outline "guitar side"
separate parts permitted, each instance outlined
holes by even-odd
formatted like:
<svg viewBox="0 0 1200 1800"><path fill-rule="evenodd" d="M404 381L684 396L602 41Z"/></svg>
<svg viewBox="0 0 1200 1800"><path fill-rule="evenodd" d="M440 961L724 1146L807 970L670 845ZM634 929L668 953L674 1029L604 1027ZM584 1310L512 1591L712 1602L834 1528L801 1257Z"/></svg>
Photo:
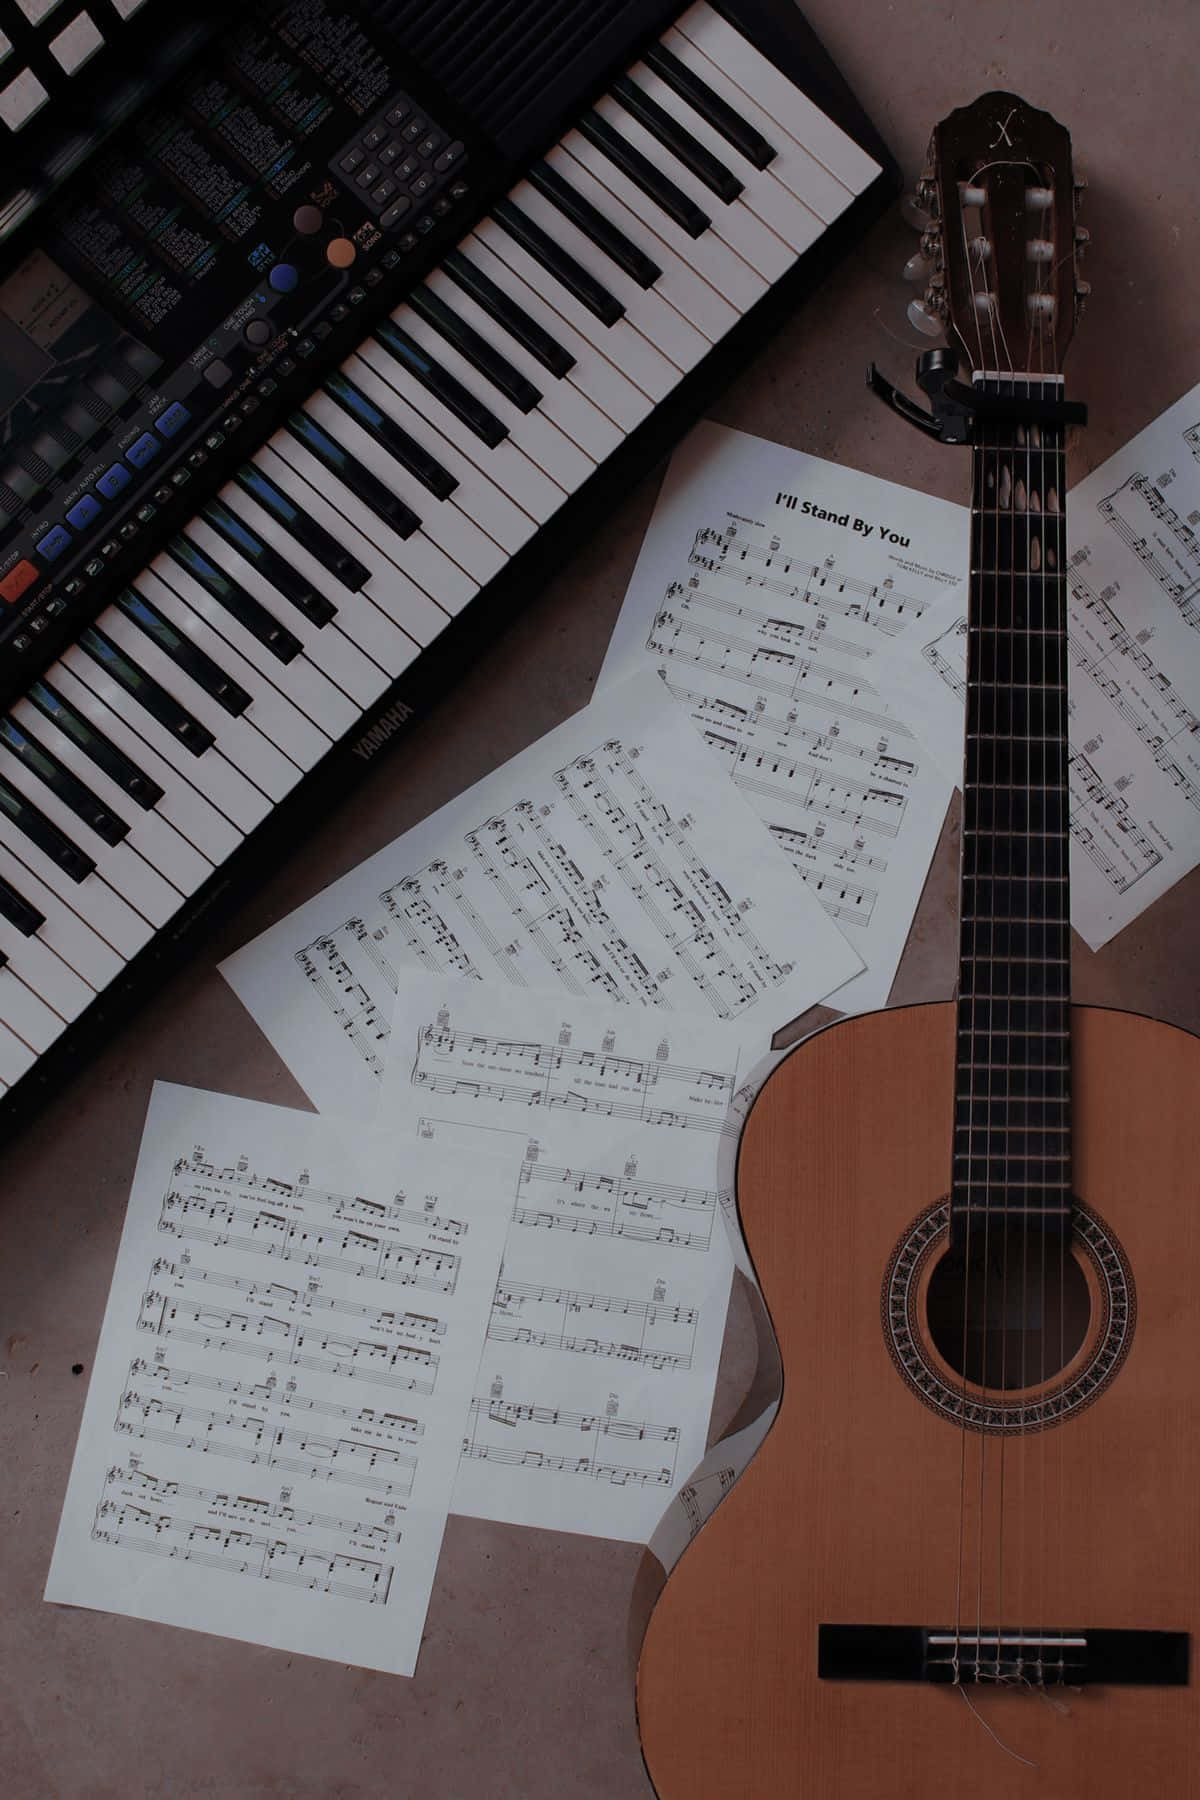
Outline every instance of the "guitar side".
<svg viewBox="0 0 1200 1800"><path fill-rule="evenodd" d="M822 1031L781 1063L749 1114L739 1151L738 1208L782 1353L785 1389L779 1417L757 1458L672 1572L649 1623L638 1670L639 1721L647 1767L661 1800L926 1800L930 1793L969 1793L973 1800L1116 1800L1136 1785L1176 1797L1200 1796L1200 1709L1196 1676L1182 1687L1007 1688L817 1679L818 1626L828 1623L1025 1625L1041 1618L1073 1627L1196 1631L1200 1613L1200 1371L1195 1352L1200 1244L1200 1039L1161 1023L1100 1009L1072 1009L1075 1194L1119 1239L1136 1292L1136 1328L1107 1385L1060 1424L1004 1440L962 1430L907 1387L886 1335L880 1300L890 1257L914 1220L947 1192L954 1066L954 1005L929 1005L852 1018Z"/></svg>

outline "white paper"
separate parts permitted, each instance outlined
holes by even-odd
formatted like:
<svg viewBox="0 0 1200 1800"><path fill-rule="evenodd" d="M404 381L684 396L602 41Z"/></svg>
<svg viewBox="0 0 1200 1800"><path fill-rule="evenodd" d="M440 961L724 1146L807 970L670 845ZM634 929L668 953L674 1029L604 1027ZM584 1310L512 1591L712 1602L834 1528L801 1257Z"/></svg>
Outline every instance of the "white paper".
<svg viewBox="0 0 1200 1800"><path fill-rule="evenodd" d="M539 988L641 1004L666 1017L680 1011L737 1021L742 1038L756 1056L780 1027L855 975L861 962L792 871L791 865L730 783L714 781L711 759L659 682L649 672L618 686L263 934L221 966L228 980L319 1109L370 1118L377 1098L399 969L407 967L485 978L519 991Z"/></svg>
<svg viewBox="0 0 1200 1800"><path fill-rule="evenodd" d="M414 1670L507 1223L474 1162L326 1118L160 1083L153 1092L45 1597L408 1675Z"/></svg>
<svg viewBox="0 0 1200 1800"><path fill-rule="evenodd" d="M1072 922L1085 940L1097 950L1200 862L1200 470L1200 386L1196 387L1071 491L1067 508ZM959 594L956 618L906 663L901 679L923 739L955 781L961 783L965 666L966 594Z"/></svg>
<svg viewBox="0 0 1200 1800"><path fill-rule="evenodd" d="M866 963L865 971L835 995L837 1008L861 1012L885 1005L938 838L951 788L944 772L915 735L892 687L896 645L950 619L968 555L968 515L964 508L733 430L707 423L698 426L673 459L626 595L601 677L602 685L649 666L659 672L810 888Z"/></svg>
<svg viewBox="0 0 1200 1800"><path fill-rule="evenodd" d="M517 1523L645 1542L704 1454L733 1267L718 1183L751 1096L743 1081L738 1035L728 1024L653 1016L638 1008L441 977L403 975L379 1114L400 1142L417 1136L436 1147L498 1147L503 1167L517 1169L506 1198L510 1224L451 1510Z"/></svg>

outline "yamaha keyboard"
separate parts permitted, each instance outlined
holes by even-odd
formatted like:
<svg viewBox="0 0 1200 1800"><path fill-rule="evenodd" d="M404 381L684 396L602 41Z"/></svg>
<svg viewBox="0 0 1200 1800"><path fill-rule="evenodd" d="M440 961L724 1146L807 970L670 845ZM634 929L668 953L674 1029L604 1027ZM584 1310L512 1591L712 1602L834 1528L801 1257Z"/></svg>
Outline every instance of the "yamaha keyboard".
<svg viewBox="0 0 1200 1800"><path fill-rule="evenodd" d="M399 0L375 5L253 4L151 93L68 179L29 191L0 273L0 1127L10 1132L161 974L164 963L343 791L348 777L418 721L539 578L699 414L708 398L880 213L899 187L894 164L790 0L676 6L625 0Z"/></svg>

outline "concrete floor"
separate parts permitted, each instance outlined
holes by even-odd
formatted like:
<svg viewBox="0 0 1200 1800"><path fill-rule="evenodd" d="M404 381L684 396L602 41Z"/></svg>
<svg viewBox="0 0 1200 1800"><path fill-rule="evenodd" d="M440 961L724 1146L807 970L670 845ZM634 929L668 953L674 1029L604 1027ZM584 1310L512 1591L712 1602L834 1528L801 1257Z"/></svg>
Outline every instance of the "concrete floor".
<svg viewBox="0 0 1200 1800"><path fill-rule="evenodd" d="M0 1160L0 1786L4 1800L258 1800L277 1795L345 1800L650 1800L632 1710L641 1555L629 1545L450 1519L417 1676L410 1681L92 1612L47 1607L40 1600L151 1082L157 1076L300 1106L302 1096L214 970L220 957L587 701L660 480L656 470L547 586L420 734L376 770ZM911 177L919 170L931 123L987 86L1007 86L1056 114L1072 131L1077 164L1087 175L1093 301L1068 365L1069 391L1090 403L1093 423L1071 452L1076 480L1200 378L1195 65L1200 33L1190 0L1147 0L1137 9L1081 1L809 0L808 15ZM915 240L894 214L881 224L713 410L719 420L960 501L967 498L967 457L926 444L868 399L862 370L872 356L897 380L909 380L914 349L899 271ZM1200 1029L1200 873L1194 874L1097 956L1076 942L1075 995ZM957 809L949 818L892 1000L947 997L953 980ZM718 1413L727 1419L749 1381L754 1350L748 1312L739 1301L731 1320Z"/></svg>

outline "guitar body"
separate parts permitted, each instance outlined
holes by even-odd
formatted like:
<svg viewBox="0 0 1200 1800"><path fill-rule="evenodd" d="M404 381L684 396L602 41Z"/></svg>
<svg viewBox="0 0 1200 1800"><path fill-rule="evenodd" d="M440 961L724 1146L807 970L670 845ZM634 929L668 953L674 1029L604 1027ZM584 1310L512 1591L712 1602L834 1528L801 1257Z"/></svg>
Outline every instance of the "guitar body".
<svg viewBox="0 0 1200 1800"><path fill-rule="evenodd" d="M1007 1687L817 1678L818 1626L827 1623L1074 1627L1196 1631L1200 1626L1200 1358L1197 1354L1197 1296L1200 1291L1200 1038L1140 1017L1083 1007L1072 1009L1074 1192L1123 1253L1127 1313L1115 1366L1049 1430L968 1432L922 1399L901 1370L881 1299L893 1253L914 1222L948 1191L956 1010L951 1003L893 1010L837 1023L791 1053L767 1083L747 1119L738 1160L741 1221L781 1348L785 1382L781 1411L761 1451L672 1573L649 1623L638 1674L639 1723L650 1776L663 1800L919 1800L962 1795L974 1800L1125 1800L1132 1793L1183 1799L1200 1795L1200 1678L1193 1635L1190 1686ZM1060 1383L1084 1366L1114 1325L1111 1295L1083 1253L1092 1315L1082 1346Z"/></svg>

